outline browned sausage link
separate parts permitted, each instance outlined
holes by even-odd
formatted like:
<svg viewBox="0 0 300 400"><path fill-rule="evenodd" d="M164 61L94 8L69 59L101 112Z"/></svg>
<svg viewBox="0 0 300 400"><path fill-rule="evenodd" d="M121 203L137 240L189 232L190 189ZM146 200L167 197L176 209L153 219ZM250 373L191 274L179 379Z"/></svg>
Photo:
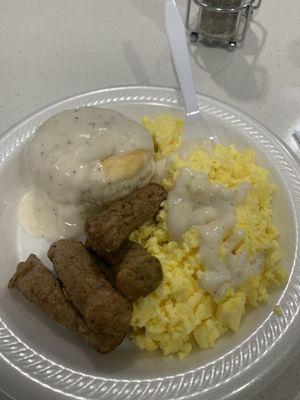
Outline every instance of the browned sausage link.
<svg viewBox="0 0 300 400"><path fill-rule="evenodd" d="M125 240L117 250L110 253L103 253L102 257L101 257L109 266L113 268L115 275L119 269L120 265L124 258L126 254L130 249L133 243L134 242L128 241L130 240Z"/></svg>
<svg viewBox="0 0 300 400"><path fill-rule="evenodd" d="M114 289L106 278L99 270L88 252L80 242L71 240L59 240L51 245L48 252L48 257L52 260L54 267L59 279L62 283L67 294L75 306L82 314L88 326L95 332L101 335L110 336L112 342L115 346L122 342L128 330L131 316L131 305Z"/></svg>
<svg viewBox="0 0 300 400"><path fill-rule="evenodd" d="M138 297L143 297L155 290L162 280L163 275L161 265L157 259L151 255L141 246L136 243L129 241L125 241L118 251L108 254L104 257L105 261L113 267L115 274L115 283L118 290L124 297L130 301L135 301Z"/></svg>
<svg viewBox="0 0 300 400"><path fill-rule="evenodd" d="M161 185L155 183L151 183L134 192L124 199L114 203L101 213L95 216L88 218L85 225L85 230L87 238L86 243L86 247L92 249L101 256L105 253L109 253L118 249L126 238L127 239L130 233L150 219L156 214L159 209L161 202L166 199L167 193Z"/></svg>
<svg viewBox="0 0 300 400"><path fill-rule="evenodd" d="M140 297L144 297L156 289L161 282L163 276L160 261L151 255L142 247L136 243L132 243L131 248L129 249L120 265L116 275L116 286L121 294L130 301L134 301Z"/></svg>
<svg viewBox="0 0 300 400"><path fill-rule="evenodd" d="M42 263L35 255L31 254L26 261L18 264L16 272L9 282L9 288L15 287L22 293L25 298L36 305L52 319L57 322L63 325L74 333L81 337L82 340L96 348L100 353L105 353L114 349L110 337L96 334L88 328L83 318L71 302L67 300L57 279Z"/></svg>

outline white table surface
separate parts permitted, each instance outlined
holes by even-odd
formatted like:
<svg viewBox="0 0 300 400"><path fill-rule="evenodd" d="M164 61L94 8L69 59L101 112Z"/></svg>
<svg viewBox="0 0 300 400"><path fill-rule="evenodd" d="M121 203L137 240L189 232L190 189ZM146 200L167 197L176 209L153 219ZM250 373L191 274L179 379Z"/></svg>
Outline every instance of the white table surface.
<svg viewBox="0 0 300 400"><path fill-rule="evenodd" d="M163 25L163 0L20 0L8 1L0 0L0 134L24 117L47 104L74 94L99 88L132 84L178 86L171 62ZM231 53L224 50L201 47L192 47L192 67L198 91L221 99L247 112L262 122L300 154L290 134L292 128L300 114L300 2L292 0L263 0L260 10L256 13L248 33L244 48ZM260 400L300 400L300 354L274 383L260 394ZM184 9L185 0L178 0L178 4ZM8 398L0 394L0 400Z"/></svg>

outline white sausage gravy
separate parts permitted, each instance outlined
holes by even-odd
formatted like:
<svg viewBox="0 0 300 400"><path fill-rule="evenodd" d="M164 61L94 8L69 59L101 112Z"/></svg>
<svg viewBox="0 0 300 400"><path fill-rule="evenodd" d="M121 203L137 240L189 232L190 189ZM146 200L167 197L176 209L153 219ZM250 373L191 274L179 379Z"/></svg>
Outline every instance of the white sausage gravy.
<svg viewBox="0 0 300 400"><path fill-rule="evenodd" d="M82 230L83 224L87 213L92 212L95 208L125 196L135 189L149 183L154 171L153 146L151 137L141 125L115 111L93 107L83 107L73 110L67 110L51 117L40 126L32 139L27 146L24 153L25 170L30 189L19 204L18 213L20 223L27 232L33 235L56 239L60 237L76 237Z"/></svg>
<svg viewBox="0 0 300 400"><path fill-rule="evenodd" d="M173 240L180 240L182 235L193 226L198 231L200 242L199 254L205 269L201 279L201 286L213 295L218 296L223 296L229 287L237 288L249 276L260 272L263 264L263 256L259 255L253 260L249 261L247 253L235 253L234 251L244 238L244 232L236 227L236 207L245 197L251 185L246 182L233 189L229 189L222 185L210 183L205 173L193 171L183 167L173 189L168 196L168 229ZM221 245L225 245L225 255L221 256Z"/></svg>

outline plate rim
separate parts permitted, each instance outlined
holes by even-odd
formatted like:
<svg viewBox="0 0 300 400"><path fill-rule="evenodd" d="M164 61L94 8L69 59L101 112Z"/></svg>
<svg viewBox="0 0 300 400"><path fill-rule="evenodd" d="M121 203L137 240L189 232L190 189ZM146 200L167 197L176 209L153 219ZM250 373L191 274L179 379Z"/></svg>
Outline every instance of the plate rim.
<svg viewBox="0 0 300 400"><path fill-rule="evenodd" d="M176 107L181 107L178 103L180 99L180 94L179 89L162 86L149 86L131 85L129 86L118 86L90 91L77 94L52 103L34 112L15 124L0 136L0 146L12 133L28 123L31 120L36 118L48 110L70 101L83 98L89 96L126 90L131 91L135 90L140 91L146 90L161 91L170 94L177 99ZM290 148L277 136L270 131L267 127L245 112L227 103L214 98L214 97L198 94L199 103L201 109L201 104L204 100L208 100L216 104L220 107L230 109L231 112L236 112L250 121L274 138L280 147L284 149L294 162L299 165L299 160ZM194 375L197 371L197 367L195 370L184 373L167 376L163 378L157 378L145 380L129 380L128 382L149 382L157 381L161 382L167 379L172 379L176 377L181 377L192 372ZM127 382L126 380L118 380L95 377L97 376L87 375L94 379L103 379L106 381ZM217 359L223 359L227 354L231 353L236 349L234 349ZM76 374L83 374L68 368L66 369ZM239 347L250 339L248 338L240 344ZM216 397L226 399L228 396ZM211 361L209 364L215 363L215 361ZM51 387L48 388L51 390L56 390ZM299 307L296 314L294 315L298 315ZM251 335L251 336L255 335L256 331ZM254 380L251 381L253 387ZM73 395L74 398L80 398ZM161 398L170 398L165 396ZM243 389L246 389L245 384ZM1 351L1 358L3 355ZM2 322L1 317L0 322ZM225 381L222 385L226 383ZM282 296L283 297L285 290Z"/></svg>
<svg viewBox="0 0 300 400"><path fill-rule="evenodd" d="M180 101L181 98L180 89L174 86L152 85L146 85L133 84L129 85L119 85L101 88L90 91L81 92L68 96L52 102L30 113L20 120L13 124L1 133L0 131L0 146L3 139L5 139L11 132L27 122L32 118L42 113L49 108L56 106L67 101L74 100L83 96L112 91L125 90L131 90L135 89L139 90L148 89L171 91L177 96ZM200 99L208 99L222 106L225 106L234 110L252 120L276 139L281 146L285 148L285 149L294 160L300 167L300 159L287 143L263 123L258 120L249 113L236 106L234 106L227 102L216 98L207 94L196 92L197 98ZM177 105L181 108L184 106Z"/></svg>

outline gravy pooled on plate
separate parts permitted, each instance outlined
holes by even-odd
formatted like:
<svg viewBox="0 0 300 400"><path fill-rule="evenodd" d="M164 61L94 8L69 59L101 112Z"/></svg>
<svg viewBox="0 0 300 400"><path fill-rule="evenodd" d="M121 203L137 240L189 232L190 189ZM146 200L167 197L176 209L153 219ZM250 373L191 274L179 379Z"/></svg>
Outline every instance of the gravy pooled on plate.
<svg viewBox="0 0 300 400"><path fill-rule="evenodd" d="M21 201L18 210L20 223L27 232L36 236L43 236L53 239L60 237L73 237L81 233L86 215L98 207L116 200L125 196L135 189L145 185L150 181L154 168L152 139L145 129L141 125L117 112L112 110L93 107L84 107L73 110L67 110L51 117L40 126L33 138L27 146L24 154L26 175L30 185L30 190Z"/></svg>

